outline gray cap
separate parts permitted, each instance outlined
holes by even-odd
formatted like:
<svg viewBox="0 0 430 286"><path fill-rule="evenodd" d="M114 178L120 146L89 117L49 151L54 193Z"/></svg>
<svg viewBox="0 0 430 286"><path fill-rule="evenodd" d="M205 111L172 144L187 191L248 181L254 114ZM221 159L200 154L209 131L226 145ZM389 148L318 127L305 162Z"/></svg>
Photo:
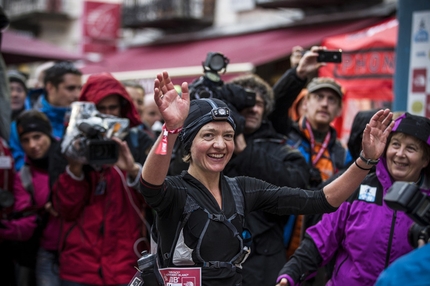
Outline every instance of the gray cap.
<svg viewBox="0 0 430 286"><path fill-rule="evenodd" d="M320 89L327 88L333 90L341 98L343 97L343 93L340 85L335 81L331 78L325 77L315 77L308 83L307 88L308 92L311 93Z"/></svg>
<svg viewBox="0 0 430 286"><path fill-rule="evenodd" d="M19 71L13 70L9 70L7 73L7 75L10 83L11 82L19 82L22 86L27 93L26 79L27 80L25 76L21 73Z"/></svg>

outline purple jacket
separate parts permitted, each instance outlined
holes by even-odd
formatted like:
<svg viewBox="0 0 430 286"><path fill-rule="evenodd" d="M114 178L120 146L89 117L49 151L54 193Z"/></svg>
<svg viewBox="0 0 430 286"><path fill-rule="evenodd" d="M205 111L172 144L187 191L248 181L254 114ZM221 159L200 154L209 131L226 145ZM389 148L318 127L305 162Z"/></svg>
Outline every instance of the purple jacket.
<svg viewBox="0 0 430 286"><path fill-rule="evenodd" d="M376 168L376 172L368 175L354 194L333 213L325 214L319 223L307 229L307 233L313 241L319 253L318 261L322 266L335 257L335 264L332 277L326 285L346 285L351 286L374 285L379 275L385 267L401 256L413 250L407 239L408 231L413 222L406 214L400 211L396 212L388 207L382 199L393 182L386 168L386 161L382 157ZM298 283L298 277L308 271L303 263L292 260L281 271L290 282ZM424 178L421 190L428 195L430 194L430 178ZM312 253L312 248L301 252ZM300 252L296 255L300 258Z"/></svg>

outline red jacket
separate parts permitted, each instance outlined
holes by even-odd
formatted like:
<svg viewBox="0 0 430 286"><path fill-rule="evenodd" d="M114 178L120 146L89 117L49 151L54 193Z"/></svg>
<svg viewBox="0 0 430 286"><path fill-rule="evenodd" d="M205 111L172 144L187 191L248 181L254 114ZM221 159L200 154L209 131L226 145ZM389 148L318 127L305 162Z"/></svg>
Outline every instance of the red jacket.
<svg viewBox="0 0 430 286"><path fill-rule="evenodd" d="M136 190L127 187L125 180L125 173L116 167L109 167L103 170L106 186L103 194L96 194L97 183L102 180L100 172L93 170L86 173L86 178L82 180L77 180L71 177L67 171L61 174L53 187L54 201L54 206L63 219L62 232L60 243L60 277L65 280L94 285L121 284L127 284L135 273L134 267L138 258L134 248L141 238L143 224L140 210L142 210L143 198Z"/></svg>

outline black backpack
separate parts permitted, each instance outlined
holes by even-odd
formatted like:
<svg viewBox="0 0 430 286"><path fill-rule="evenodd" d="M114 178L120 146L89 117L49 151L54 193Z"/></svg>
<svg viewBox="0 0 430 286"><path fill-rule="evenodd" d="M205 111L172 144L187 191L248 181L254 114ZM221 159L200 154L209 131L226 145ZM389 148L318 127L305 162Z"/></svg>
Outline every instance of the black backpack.
<svg viewBox="0 0 430 286"><path fill-rule="evenodd" d="M246 260L250 252L251 235L245 228L243 232L239 233L235 226L230 222L238 215L241 215L244 226L244 197L239 187L235 178L230 178L225 176L234 198L236 208L236 212L232 217L228 218L224 215L216 214L212 214L206 209L198 204L196 199L192 195L188 187L182 179L175 180L176 183L181 184L187 191L187 196L182 217L176 230L172 245L169 251L162 253L160 245L160 237L158 237L158 232L156 228L156 224L153 224L151 230L151 245L152 253L156 252L158 263L160 268L171 267L174 254L181 232L194 210L201 209L208 214L208 223L211 221L217 221L225 224L240 241L242 250L229 261L204 261L200 254L200 249L196 250L197 259L199 259L203 267L226 267L232 269L236 267L241 268L241 264ZM200 242L202 240L205 234L203 231L199 238Z"/></svg>

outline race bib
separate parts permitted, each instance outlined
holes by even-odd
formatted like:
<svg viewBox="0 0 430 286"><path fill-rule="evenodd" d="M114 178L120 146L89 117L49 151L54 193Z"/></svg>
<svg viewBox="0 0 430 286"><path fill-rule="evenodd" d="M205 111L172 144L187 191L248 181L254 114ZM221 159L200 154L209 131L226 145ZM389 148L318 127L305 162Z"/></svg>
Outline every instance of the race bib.
<svg viewBox="0 0 430 286"><path fill-rule="evenodd" d="M198 268L167 268L159 269L165 285L168 286L202 286L201 279L201 268L197 267Z"/></svg>

